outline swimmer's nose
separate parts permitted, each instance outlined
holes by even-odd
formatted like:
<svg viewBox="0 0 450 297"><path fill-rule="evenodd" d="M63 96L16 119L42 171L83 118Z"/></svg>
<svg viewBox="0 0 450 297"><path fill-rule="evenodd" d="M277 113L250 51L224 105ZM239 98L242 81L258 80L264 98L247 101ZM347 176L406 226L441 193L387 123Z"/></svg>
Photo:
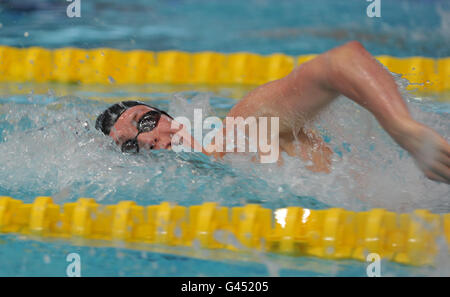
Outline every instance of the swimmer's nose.
<svg viewBox="0 0 450 297"><path fill-rule="evenodd" d="M154 149L157 143L157 138L153 137L153 136L146 132L139 134L138 139L139 144L142 148L149 149Z"/></svg>

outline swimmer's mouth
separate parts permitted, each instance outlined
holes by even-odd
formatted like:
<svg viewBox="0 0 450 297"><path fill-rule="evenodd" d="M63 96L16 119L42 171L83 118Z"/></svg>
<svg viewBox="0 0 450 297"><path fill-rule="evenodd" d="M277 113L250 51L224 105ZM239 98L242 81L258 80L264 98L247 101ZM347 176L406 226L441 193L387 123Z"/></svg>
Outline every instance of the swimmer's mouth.
<svg viewBox="0 0 450 297"><path fill-rule="evenodd" d="M145 144L144 149L149 150L162 150L160 149L167 150L172 150L172 143L169 143L164 146L160 146L156 147L155 145L146 145Z"/></svg>
<svg viewBox="0 0 450 297"><path fill-rule="evenodd" d="M172 146L176 146L183 145L183 137L180 137L180 136L176 134L172 134L171 137L171 141L168 146L171 148Z"/></svg>
<svg viewBox="0 0 450 297"><path fill-rule="evenodd" d="M172 140L168 143L164 145L158 144L152 144L148 143L144 144L141 148L145 150L168 150L172 150L173 146L176 146L183 145L183 138L178 136L170 135L171 139Z"/></svg>

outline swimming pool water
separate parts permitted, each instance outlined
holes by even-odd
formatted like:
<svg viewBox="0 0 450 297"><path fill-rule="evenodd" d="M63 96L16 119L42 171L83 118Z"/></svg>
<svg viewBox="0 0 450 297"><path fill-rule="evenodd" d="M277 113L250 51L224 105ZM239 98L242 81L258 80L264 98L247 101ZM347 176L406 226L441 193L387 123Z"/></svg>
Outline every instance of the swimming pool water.
<svg viewBox="0 0 450 297"><path fill-rule="evenodd" d="M71 253L79 253L81 260L81 276L215 276L219 277L272 276L353 276L362 277L366 276L367 263L351 260L334 261L308 257L295 258L279 255L252 255L259 258L259 261L251 261L239 254L228 255L220 254L209 254L207 250L203 251L204 255L197 258L151 251L147 250L135 250L116 247L95 247L77 246L62 241L52 242L32 241L16 236L0 236L0 260L2 264L0 268L0 276L66 276L66 270L69 263L65 257ZM442 276L449 275L448 264L448 259L444 259L445 262L437 267L412 267L381 260L381 276Z"/></svg>
<svg viewBox="0 0 450 297"><path fill-rule="evenodd" d="M110 104L93 99L121 100L138 94L123 91L116 93L88 91L74 88L73 96L63 97L37 94L5 96L0 99L0 161L2 168L0 175L0 195L8 195L30 202L38 195L51 195L57 203L73 202L80 197L95 197L100 204L115 204L121 200L132 200L141 205L149 205L169 201L188 206L212 200L229 207L250 203L257 203L274 210L285 206L298 206L315 209L334 207L361 210L379 207L402 212L423 208L440 213L450 212L449 187L426 180L410 158L381 129L371 115L345 98L339 99L313 124L327 140L335 152L333 173L329 175L309 173L298 159L289 159L288 166L265 166L253 163L246 158L232 156L219 162L198 154L177 154L165 151L140 154L136 156L123 155L111 141L93 128L96 115ZM120 245L112 247L79 247L79 243L34 241L22 236L1 236L0 261L4 263L0 269L0 275L65 275L65 257L69 252L79 252L84 262L83 270L86 275L327 275L365 275L365 263L353 261L337 261L269 255L248 257L236 254L222 258L212 256L209 250L193 256L183 250L176 256L162 249L129 250ZM192 91L173 93L138 93L140 98L168 111L175 116L182 115L188 116L194 107L202 108L205 114L215 114L223 117L236 101L213 93ZM449 139L449 104L411 99L405 92L405 97L415 117L430 125ZM385 275L428 275L448 273L449 261L440 261L438 268L423 267L415 268L385 262ZM355 171L364 179L356 181L350 171Z"/></svg>
<svg viewBox="0 0 450 297"><path fill-rule="evenodd" d="M245 51L267 54L278 52L293 55L319 53L348 41L355 39L363 43L373 55L450 57L450 24L449 3L445 0L382 0L382 18L368 18L365 10L370 3L364 0L322 0L318 1L302 0L293 1L287 0L137 0L131 1L109 0L81 1L81 18L69 18L65 15L68 3L64 1L42 0L7 0L0 2L0 44L22 47L39 46L54 48L71 46L84 48L109 47L120 49L142 49L158 51L172 49L191 51L205 51L232 52Z"/></svg>
<svg viewBox="0 0 450 297"><path fill-rule="evenodd" d="M143 206L168 201L188 206L214 200L227 207L256 202L272 210L290 205L318 209L336 207L357 210L379 207L401 212L422 208L438 213L450 213L450 187L426 180L408 155L397 146L366 111L342 97L310 125L318 130L334 150L333 174L310 174L299 160L290 159L284 167L257 165L245 158L230 156L218 162L200 155L179 155L169 152L156 152L132 157L123 155L110 141L93 128L96 115L112 102L129 99L143 99L176 115L188 116L194 107L202 108L205 114L222 116L253 86L168 86L156 85L134 86L92 86L22 83L2 84L0 88L0 194L30 202L38 195L51 195L57 203L71 202L83 196L96 198L99 203L112 204L128 198ZM291 55L319 53L356 38L374 55L450 57L449 6L446 0L382 0L382 19L368 18L364 12L369 2L362 0L320 1L254 0L202 0L82 1L82 18L68 19L65 12L68 2L23 0L0 2L0 44L20 47L37 46L52 48L71 46L86 48L109 47L126 50L131 49L235 52L248 51L263 54L280 52ZM171 251L151 247L135 250L119 245L112 247L88 247L79 242L47 241L12 235L0 235L0 276L23 275L66 276L66 254L79 252L82 262L82 275L213 276L309 275L366 276L366 263L354 261L335 261L312 258L295 258L277 255L245 255L228 252L216 254L204 250L192 257L189 251ZM450 141L450 104L429 101L426 97L402 92L415 118L431 126ZM411 267L383 261L381 275L450 275L450 262L445 252L438 257L436 267ZM441 252L448 248L441 244Z"/></svg>

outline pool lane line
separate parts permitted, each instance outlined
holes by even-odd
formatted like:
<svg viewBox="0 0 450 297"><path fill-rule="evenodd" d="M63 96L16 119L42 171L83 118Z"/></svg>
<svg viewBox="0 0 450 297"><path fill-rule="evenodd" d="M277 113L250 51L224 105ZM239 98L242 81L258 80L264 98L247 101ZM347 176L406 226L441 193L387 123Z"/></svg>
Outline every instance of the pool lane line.
<svg viewBox="0 0 450 297"><path fill-rule="evenodd" d="M79 241L83 239L113 243L131 248L145 245L222 250L244 253L251 251L275 253L296 257L309 256L335 260L342 259L354 259L366 262L368 254L375 253L384 259L394 262L411 265L434 265L441 254L448 255L450 243L450 214L433 214L426 210L417 210L411 213L396 213L381 209L358 212L337 208L315 210L298 207L289 207L273 210L264 208L256 204L249 204L234 208L223 207L213 201L186 207L167 202L157 205L141 206L132 201L121 201L115 205L101 205L91 198L81 198L77 201L59 205L54 203L51 197L37 197L33 203L28 203L5 196L0 196L0 233L11 233L22 234L40 238L57 238Z"/></svg>
<svg viewBox="0 0 450 297"><path fill-rule="evenodd" d="M284 77L291 72L293 68L315 57L314 53L310 55L293 56L277 53L266 55L244 52L231 53L227 54L207 51L203 52L186 52L173 50L156 52L141 50L122 51L110 48L81 49L75 48L46 49L41 47L19 48L4 46L0 46L0 82L49 82L112 85L141 84L195 84L218 85L258 85ZM445 92L450 91L450 57L441 58L411 57L402 58L382 55L375 57L393 73L397 73L409 81L407 89L428 93Z"/></svg>

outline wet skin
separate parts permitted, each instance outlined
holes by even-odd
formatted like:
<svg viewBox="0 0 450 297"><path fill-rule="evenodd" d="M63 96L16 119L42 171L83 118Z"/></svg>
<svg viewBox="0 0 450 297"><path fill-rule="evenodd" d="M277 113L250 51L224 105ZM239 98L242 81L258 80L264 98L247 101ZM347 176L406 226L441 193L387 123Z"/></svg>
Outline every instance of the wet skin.
<svg viewBox="0 0 450 297"><path fill-rule="evenodd" d="M181 136L185 145L194 149L198 148L202 150L200 145L194 139L184 128L181 124L163 114L162 114L156 127L152 130L148 132L143 132L138 135L137 140L140 149L154 150L165 149L172 149L172 137L177 134ZM144 114L152 110L150 107L143 105L137 105L128 109L120 116L111 130L109 136L113 138L116 144L120 146L126 141L135 138L138 132L137 124Z"/></svg>
<svg viewBox="0 0 450 297"><path fill-rule="evenodd" d="M413 156L418 166L429 179L450 184L450 146L446 140L430 128L416 121L412 118L391 74L382 67L364 48L360 43L354 41L328 51L297 67L286 77L262 85L250 92L230 110L227 117L278 117L280 121L279 140L280 150L312 162L307 168L316 172L330 172L332 151L315 132L304 129L306 123L311 120L325 107L340 95L346 96L372 113L385 131L403 148ZM170 149L171 137L183 128L175 122L175 125L171 125L172 120L163 114L155 130L139 134L138 141L141 148L154 149ZM117 121L110 134L119 145L137 135L136 124L142 115L152 109L145 106L136 106L125 111ZM185 144L194 147L200 145L184 130ZM221 156L225 154L212 151L212 155Z"/></svg>
<svg viewBox="0 0 450 297"><path fill-rule="evenodd" d="M140 149L171 149L171 140L173 135L180 130L180 127L174 128L172 126L171 119L165 115L161 115L161 117L156 128L148 132L140 133L137 138ZM138 133L137 124L143 115L152 109L143 105L138 105L126 110L119 118L111 130L110 135L115 141L120 146L129 139L133 139Z"/></svg>
<svg viewBox="0 0 450 297"><path fill-rule="evenodd" d="M299 145L294 145L293 139L288 143L282 142L280 146L280 150L286 152L292 156L299 156L305 161L311 161L314 163L305 167L315 172L329 172L329 167L331 163L331 149L326 146L322 139L314 134L305 135L302 131L298 135ZM140 133L137 138L140 149L154 150L165 149L171 149L171 142L174 135L178 133L183 135L183 133L179 133L184 126L164 115L162 115L156 127L152 131ZM110 135L115 141L116 144L120 146L129 139L133 139L138 134L137 124L143 115L152 109L147 106L139 105L128 109L120 116L111 130ZM213 155L221 158L225 153L218 153L209 147L207 151L202 147L202 152L208 155ZM195 142L190 134L184 133L187 137L192 138L186 141L183 137L185 143L193 149L199 144Z"/></svg>

